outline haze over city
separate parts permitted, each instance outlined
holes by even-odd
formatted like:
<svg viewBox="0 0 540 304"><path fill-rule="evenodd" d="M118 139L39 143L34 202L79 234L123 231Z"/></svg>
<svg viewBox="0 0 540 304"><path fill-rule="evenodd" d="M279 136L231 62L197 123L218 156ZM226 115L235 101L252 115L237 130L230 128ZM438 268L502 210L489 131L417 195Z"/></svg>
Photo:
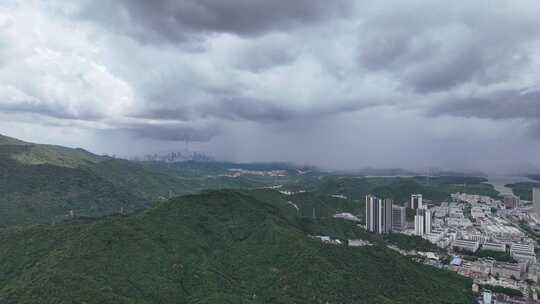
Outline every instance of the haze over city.
<svg viewBox="0 0 540 304"><path fill-rule="evenodd" d="M496 172L535 171L540 164L540 1L325 1L321 0L273 1L162 0L156 1L27 1L5 0L0 3L0 133L33 142L58 144L128 157L152 153L184 150L186 140L191 150L205 153L219 159L244 162L261 161L282 161L311 164L332 169L352 169L366 167L439 168Z"/></svg>

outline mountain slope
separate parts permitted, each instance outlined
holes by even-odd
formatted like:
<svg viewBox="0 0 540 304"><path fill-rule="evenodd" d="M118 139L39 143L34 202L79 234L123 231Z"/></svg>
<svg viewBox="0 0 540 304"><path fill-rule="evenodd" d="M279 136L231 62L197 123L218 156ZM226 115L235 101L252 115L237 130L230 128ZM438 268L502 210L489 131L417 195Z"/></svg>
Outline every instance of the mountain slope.
<svg viewBox="0 0 540 304"><path fill-rule="evenodd" d="M22 229L3 229L0 234L0 303L267 303L471 303L470 281L451 273L414 263L382 246L351 248L323 244L307 236L303 221L295 216L296 211L274 193L266 191L247 192L227 191L216 191L203 194L187 196L161 204L139 215L127 217L116 216L88 223L78 222L53 226L41 226ZM364 234L350 223L349 229L359 236Z"/></svg>
<svg viewBox="0 0 540 304"><path fill-rule="evenodd" d="M59 222L66 219L72 214L96 217L121 212L129 212L150 206L150 201L124 188L119 187L113 182L87 169L109 159L91 153L81 149L73 149L57 146L32 144L1 136L0 144L0 226L25 225L39 223Z"/></svg>
<svg viewBox="0 0 540 304"><path fill-rule="evenodd" d="M222 163L210 164L197 163L153 165L95 155L82 149L75 149L58 146L35 144L0 135L0 226L6 226L58 222L69 218L72 211L77 216L99 217L120 212L130 212L148 207L157 201L164 200L170 197L198 192L206 189L241 188L254 188L272 185L276 182L275 178L243 176L236 178L225 176L207 176L207 172L227 172ZM266 168L265 165L241 165L247 168ZM270 169L274 165L266 165Z"/></svg>
<svg viewBox="0 0 540 304"><path fill-rule="evenodd" d="M17 139L0 134L0 145L26 145L29 144L25 142Z"/></svg>
<svg viewBox="0 0 540 304"><path fill-rule="evenodd" d="M7 226L50 222L64 220L72 210L77 215L100 216L119 212L122 207L126 213L142 208L149 203L145 200L136 196L128 191L115 187L112 183L86 170L48 164L30 165L19 162L11 157L27 151L32 145L1 145L0 150L0 210L0 225Z"/></svg>

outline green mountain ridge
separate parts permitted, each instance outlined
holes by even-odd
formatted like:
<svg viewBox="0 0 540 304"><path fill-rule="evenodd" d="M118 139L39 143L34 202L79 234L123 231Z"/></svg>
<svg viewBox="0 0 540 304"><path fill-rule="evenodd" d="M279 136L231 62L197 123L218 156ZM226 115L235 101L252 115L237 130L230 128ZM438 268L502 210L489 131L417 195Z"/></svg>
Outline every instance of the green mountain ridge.
<svg viewBox="0 0 540 304"><path fill-rule="evenodd" d="M158 205L140 214L129 216L115 216L91 222L78 221L52 226L38 226L26 228L0 229L0 303L193 303L467 303L471 303L470 281L455 274L415 263L386 248L383 244L351 223L340 221L337 225L360 238L368 238L377 245L359 248L324 244L308 236L314 232L327 233L329 228L311 220L298 217L295 210L275 191L228 191L223 190L181 197Z"/></svg>
<svg viewBox="0 0 540 304"><path fill-rule="evenodd" d="M28 145L29 143L10 137L0 134L0 145Z"/></svg>
<svg viewBox="0 0 540 304"><path fill-rule="evenodd" d="M69 148L55 145L37 144L26 142L13 138L5 136L0 134L0 150L4 150L4 157L8 156L22 164L31 165L36 165L45 164L65 167L74 168L87 163L96 163L107 159L107 157L95 155L81 148ZM5 153L7 149L10 153ZM16 149L12 149L14 145Z"/></svg>
<svg viewBox="0 0 540 304"><path fill-rule="evenodd" d="M244 176L236 178L224 176L208 176L207 172L227 172L223 164L148 164L95 155L80 148L75 149L58 146L28 143L4 136L0 136L0 212L0 226L26 225L58 222L68 219L71 215L97 217L123 212L127 213L150 207L154 203L176 196L199 192L207 189L242 188L257 188L273 185L276 180L272 178ZM244 165L249 168L254 166Z"/></svg>
<svg viewBox="0 0 540 304"><path fill-rule="evenodd" d="M374 194L394 199L398 205L407 201L411 193L423 193L425 199L437 202L449 199L450 193L458 191L496 196L497 192L481 178L461 177L443 177L431 178L427 183L425 177L366 177L335 176L322 172L313 171L307 174L300 173L295 166L287 164L239 164L224 162L192 162L171 163L137 162L95 155L82 149L75 149L58 146L27 143L12 138L1 136L0 143L0 226L26 225L59 222L70 218L71 213L77 216L99 217L122 212L127 213L147 208L158 202L177 196L195 193L210 189L254 189L281 185L283 190L295 191L304 190L310 193L295 195L289 198L300 207L299 214L310 216L315 209L316 215L328 217L337 212L349 212L362 215L362 206L353 202L363 201L366 194ZM289 173L283 176L259 174L273 170L284 170ZM231 175L231 168L239 168L248 172L239 176ZM347 200L332 198L334 194L346 195Z"/></svg>
<svg viewBox="0 0 540 304"><path fill-rule="evenodd" d="M538 182L519 182L505 185L505 187L511 188L514 195L518 196L519 197L523 200L525 200L532 201L533 197L532 192L534 187L535 188L540 188L540 181Z"/></svg>

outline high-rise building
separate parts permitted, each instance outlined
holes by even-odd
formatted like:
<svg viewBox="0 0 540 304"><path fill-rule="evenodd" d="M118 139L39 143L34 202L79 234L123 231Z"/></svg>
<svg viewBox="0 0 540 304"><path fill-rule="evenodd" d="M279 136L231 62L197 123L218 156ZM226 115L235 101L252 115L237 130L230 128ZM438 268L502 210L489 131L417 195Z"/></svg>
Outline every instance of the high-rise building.
<svg viewBox="0 0 540 304"><path fill-rule="evenodd" d="M540 214L540 188L533 188L532 192L533 200L533 209L539 216Z"/></svg>
<svg viewBox="0 0 540 304"><path fill-rule="evenodd" d="M380 234L389 233L392 231L392 200L386 199L381 199L371 195L366 195L366 230L376 233Z"/></svg>
<svg viewBox="0 0 540 304"><path fill-rule="evenodd" d="M489 290L485 290L483 293L483 303L486 304L491 304L492 302L493 295L491 291Z"/></svg>
<svg viewBox="0 0 540 304"><path fill-rule="evenodd" d="M417 213L415 216L415 234L419 236L421 236L432 233L431 232L432 222L432 214L431 210L428 209L424 207L425 208L421 208L417 209Z"/></svg>
<svg viewBox="0 0 540 304"><path fill-rule="evenodd" d="M424 227L424 220L425 210L421 209L417 209L417 212L414 218L414 220L415 234L421 236L423 235Z"/></svg>
<svg viewBox="0 0 540 304"><path fill-rule="evenodd" d="M406 220L406 208L402 206L398 206L394 205L392 207L392 230L395 231L399 231L404 229L405 228Z"/></svg>
<svg viewBox="0 0 540 304"><path fill-rule="evenodd" d="M512 194L508 194L503 196L503 201L507 209L514 209L518 207L519 206L520 198Z"/></svg>
<svg viewBox="0 0 540 304"><path fill-rule="evenodd" d="M413 209L419 209L423 207L423 201L422 203L423 198L422 194L412 194L411 197L410 204L410 208Z"/></svg>
<svg viewBox="0 0 540 304"><path fill-rule="evenodd" d="M424 220L425 224L424 226L424 230L425 234L431 234L432 222L432 212L430 209L426 208Z"/></svg>

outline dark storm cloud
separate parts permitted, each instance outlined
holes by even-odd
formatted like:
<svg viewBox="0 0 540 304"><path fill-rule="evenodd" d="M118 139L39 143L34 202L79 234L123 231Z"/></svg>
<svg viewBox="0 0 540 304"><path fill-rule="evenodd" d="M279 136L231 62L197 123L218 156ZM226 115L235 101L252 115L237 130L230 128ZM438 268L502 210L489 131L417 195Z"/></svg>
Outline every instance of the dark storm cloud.
<svg viewBox="0 0 540 304"><path fill-rule="evenodd" d="M164 120L174 120L187 122L199 119L217 119L221 121L250 121L262 123L269 123L284 122L297 119L304 119L309 118L314 119L349 112L359 111L364 109L382 106L393 106L397 102L389 100L382 102L359 99L341 100L332 100L318 101L322 104L327 106L312 107L307 109L299 109L282 101L244 96L239 92L232 90L224 91L208 90L213 94L210 102L191 105L187 107L180 102L174 99L169 99L168 102L162 102L156 107L149 106L142 111L133 115L133 117L138 118Z"/></svg>
<svg viewBox="0 0 540 304"><path fill-rule="evenodd" d="M170 141L208 142L213 137L218 134L218 128L212 125L194 126L183 124L165 124L161 125L143 124L138 124L113 130L117 132L125 132L136 138Z"/></svg>
<svg viewBox="0 0 540 304"><path fill-rule="evenodd" d="M252 71L258 73L264 72L268 69L285 65L292 63L301 53L297 50L293 49L283 41L278 41L276 44L270 41L271 45L259 45L245 49L238 54L238 61L236 64L239 68Z"/></svg>
<svg viewBox="0 0 540 304"><path fill-rule="evenodd" d="M269 31L289 29L328 20L334 17L348 15L352 6L352 0L337 0L333 1L319 0L275 0L271 1L261 0L231 0L227 1L217 0L121 0L119 1L88 1L81 11L82 16L101 21L107 26L114 26L114 30L119 30L145 41L166 40L174 42L181 42L191 38L193 34L208 33L232 33L244 36L255 36Z"/></svg>
<svg viewBox="0 0 540 304"><path fill-rule="evenodd" d="M291 119L295 116L294 111L285 106L281 106L271 102L263 101L254 98L240 97L228 97L224 96L219 102L212 106L207 107L204 111L204 113L220 118L232 120L246 120L266 122L273 121L282 121Z"/></svg>
<svg viewBox="0 0 540 304"><path fill-rule="evenodd" d="M447 100L439 104L428 112L432 115L446 115L483 118L499 120L512 119L540 120L540 88L525 90L506 90L480 96L470 96L466 98L458 98L451 100Z"/></svg>
<svg viewBox="0 0 540 304"><path fill-rule="evenodd" d="M485 72L485 66L482 60L482 55L475 52L468 52L464 49L460 54L456 54L454 57L441 59L431 63L428 63L419 67L413 67L404 73L404 81L411 86L418 92L425 93L436 91L442 91L450 89L458 85L472 81L476 77L481 77Z"/></svg>
<svg viewBox="0 0 540 304"><path fill-rule="evenodd" d="M202 105L194 105L188 109L180 105L163 105L159 108L148 110L133 116L136 117L154 119L167 119L185 121L194 120L198 118L218 118L224 120L243 120L265 122L273 122L290 120L298 116L295 112L287 107L274 104L252 98L240 97L223 100L212 104Z"/></svg>
<svg viewBox="0 0 540 304"><path fill-rule="evenodd" d="M530 43L538 39L540 32L540 23L537 18L533 18L518 5L505 11L502 7L491 10L472 3L460 5L447 4L441 5L435 1L421 7L408 6L391 10L382 7L381 12L365 15L366 20L360 28L358 55L360 66L371 72L383 72L402 83L405 90L410 89L421 94L451 90L464 84L476 84L487 85L506 81L524 69L530 62ZM512 9L522 13L523 18L513 18Z"/></svg>
<svg viewBox="0 0 540 304"><path fill-rule="evenodd" d="M534 147L540 146L540 115L538 81L540 77L540 1L517 0L455 2L423 0L406 1L298 0L124 0L34 1L12 0L13 6L0 5L0 117L10 117L28 127L28 134L39 128L48 138L66 141L63 135L53 135L52 129L73 129L71 140L84 146L93 135L110 132L114 149L130 152L133 142L138 142L140 151L176 146L176 141L197 141L199 145L240 161L284 159L339 167L440 164L452 166L473 166L482 160L486 167L524 154L534 159ZM1 119L0 127L20 130ZM58 122L58 127L42 127L48 121ZM529 151L514 151L515 146L529 146ZM94 136L95 147L101 145L101 136ZM497 152L486 156L486 146ZM87 135L86 139L77 135L79 131Z"/></svg>

